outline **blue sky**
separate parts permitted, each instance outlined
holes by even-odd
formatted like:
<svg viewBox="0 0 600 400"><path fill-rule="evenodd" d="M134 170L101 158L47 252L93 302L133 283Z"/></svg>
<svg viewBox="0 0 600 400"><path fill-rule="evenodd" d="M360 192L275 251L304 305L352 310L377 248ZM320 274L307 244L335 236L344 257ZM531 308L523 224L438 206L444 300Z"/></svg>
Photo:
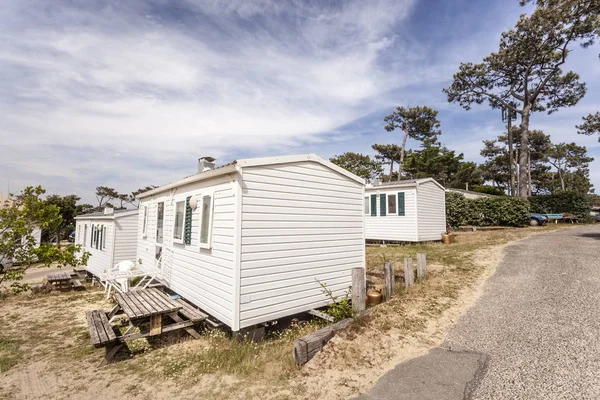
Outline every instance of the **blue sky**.
<svg viewBox="0 0 600 400"><path fill-rule="evenodd" d="M399 132L386 133L382 119L398 105L427 105L439 110L443 130L441 141L450 148L464 153L467 160L480 161L481 140L495 137L504 129L499 113L482 104L467 112L455 104L449 104L441 90L448 85L461 60L477 62L496 49L501 32L512 27L520 14L529 10L518 6L518 0L455 1L417 0L333 2L317 1L148 1L144 2L24 1L5 2L0 10L0 77L0 193L40 183L51 193L75 193L91 203L95 186L107 185L125 193L150 184L163 184L194 173L198 156L211 155L223 163L239 158L314 152L326 158L347 151L371 153L371 143L399 143ZM600 147L596 138L576 135L574 126L588 113L600 110L600 48L575 49L566 68L574 69L588 85L588 95L576 106L551 115L535 114L531 128L544 130L556 141L573 141L588 147L589 153L599 159L591 165L593 183L600 188Z"/></svg>

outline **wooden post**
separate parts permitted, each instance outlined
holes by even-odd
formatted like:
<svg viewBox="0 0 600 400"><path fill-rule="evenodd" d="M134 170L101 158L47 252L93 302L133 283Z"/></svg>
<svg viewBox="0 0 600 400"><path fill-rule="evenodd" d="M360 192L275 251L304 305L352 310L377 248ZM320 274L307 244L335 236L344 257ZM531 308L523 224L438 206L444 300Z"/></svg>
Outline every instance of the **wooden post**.
<svg viewBox="0 0 600 400"><path fill-rule="evenodd" d="M407 287L413 284L414 282L414 274L413 263L412 258L405 258L404 261L404 269L405 287Z"/></svg>
<svg viewBox="0 0 600 400"><path fill-rule="evenodd" d="M352 268L352 288L351 292L352 296L352 307L354 313L358 313L364 310L365 308L366 289L365 288L365 272L364 268Z"/></svg>
<svg viewBox="0 0 600 400"><path fill-rule="evenodd" d="M384 267L385 291L385 297L386 301L394 297L395 291L395 284L394 267L391 262L385 262Z"/></svg>
<svg viewBox="0 0 600 400"><path fill-rule="evenodd" d="M417 256L417 276L420 280L421 279L425 278L426 274L426 254L424 253L417 253L416 258Z"/></svg>

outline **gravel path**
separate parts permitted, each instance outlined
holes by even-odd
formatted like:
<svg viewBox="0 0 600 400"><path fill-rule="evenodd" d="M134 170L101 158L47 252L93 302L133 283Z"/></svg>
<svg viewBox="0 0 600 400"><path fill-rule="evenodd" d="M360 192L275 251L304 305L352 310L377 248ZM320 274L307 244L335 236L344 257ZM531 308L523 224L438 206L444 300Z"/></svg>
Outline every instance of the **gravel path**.
<svg viewBox="0 0 600 400"><path fill-rule="evenodd" d="M580 228L559 231L532 237L507 247L504 261L486 284L484 295L451 330L445 347L467 349L488 354L490 358L487 374L481 379L472 399L600 399L600 228L596 226L585 226Z"/></svg>
<svg viewBox="0 0 600 400"><path fill-rule="evenodd" d="M401 364L384 376L370 392L360 399L515 399L600 399L600 226L584 226L573 229L557 231L528 238L507 247L504 260L485 284L483 295L450 331L447 340L442 346L417 359ZM486 358L484 362L474 363L477 355ZM406 373L409 366L412 374Z"/></svg>

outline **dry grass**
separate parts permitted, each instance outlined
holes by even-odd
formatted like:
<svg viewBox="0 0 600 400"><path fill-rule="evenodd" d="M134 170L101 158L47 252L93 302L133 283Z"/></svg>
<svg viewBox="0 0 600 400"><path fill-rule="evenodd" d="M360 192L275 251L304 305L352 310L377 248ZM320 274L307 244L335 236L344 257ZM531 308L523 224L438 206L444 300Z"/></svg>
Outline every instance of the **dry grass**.
<svg viewBox="0 0 600 400"><path fill-rule="evenodd" d="M120 362L98 370L96 366L105 351L91 347L85 321L85 310L110 307L100 291L90 288L84 293L59 293L10 297L0 304L0 324L3 328L0 337L0 398L96 398L101 397L152 398L236 398L285 399L346 398L369 388L380 375L400 361L416 356L441 340L447 327L468 305L483 275L490 272L500 258L502 244L536 233L551 230L552 226L545 228L460 233L454 245L431 243L391 247L367 247L367 265L369 278L375 284L381 279L384 261L392 261L396 266L399 289L396 298L382 306L368 319L334 338L322 353L301 369L295 366L292 355L292 344L295 339L319 328L323 322L297 323L286 329L272 331L268 340L257 344L235 342L220 331L205 331L201 340L188 341L174 335L166 342L139 340L129 346L134 356L123 354ZM415 257L416 252L426 252L428 262L428 278L407 290L403 290L402 267L404 257Z"/></svg>

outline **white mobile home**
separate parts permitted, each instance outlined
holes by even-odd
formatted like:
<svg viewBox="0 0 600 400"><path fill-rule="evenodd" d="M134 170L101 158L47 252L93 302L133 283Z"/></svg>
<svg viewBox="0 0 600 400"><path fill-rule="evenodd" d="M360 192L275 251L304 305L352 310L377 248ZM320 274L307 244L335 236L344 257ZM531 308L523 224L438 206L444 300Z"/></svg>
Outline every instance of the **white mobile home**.
<svg viewBox="0 0 600 400"><path fill-rule="evenodd" d="M80 215L76 217L76 230L75 243L82 245L82 249L91 253L85 270L97 277L101 277L105 270L124 260L135 261L136 257L138 210L115 210L108 208L103 212Z"/></svg>
<svg viewBox="0 0 600 400"><path fill-rule="evenodd" d="M351 286L351 269L365 266L363 212L364 180L315 155L305 155L239 160L215 169L213 158L200 158L197 174L138 195L140 205L138 242L138 256L144 264L155 265L161 269L162 279L168 287L235 331L323 306L328 303L319 282L325 283L336 294L341 294Z"/></svg>
<svg viewBox="0 0 600 400"><path fill-rule="evenodd" d="M367 240L371 240L395 242L413 242L441 240L441 234L446 231L445 190L438 182L431 178L381 183L377 185L368 185L365 189L364 205L365 223L365 236Z"/></svg>

